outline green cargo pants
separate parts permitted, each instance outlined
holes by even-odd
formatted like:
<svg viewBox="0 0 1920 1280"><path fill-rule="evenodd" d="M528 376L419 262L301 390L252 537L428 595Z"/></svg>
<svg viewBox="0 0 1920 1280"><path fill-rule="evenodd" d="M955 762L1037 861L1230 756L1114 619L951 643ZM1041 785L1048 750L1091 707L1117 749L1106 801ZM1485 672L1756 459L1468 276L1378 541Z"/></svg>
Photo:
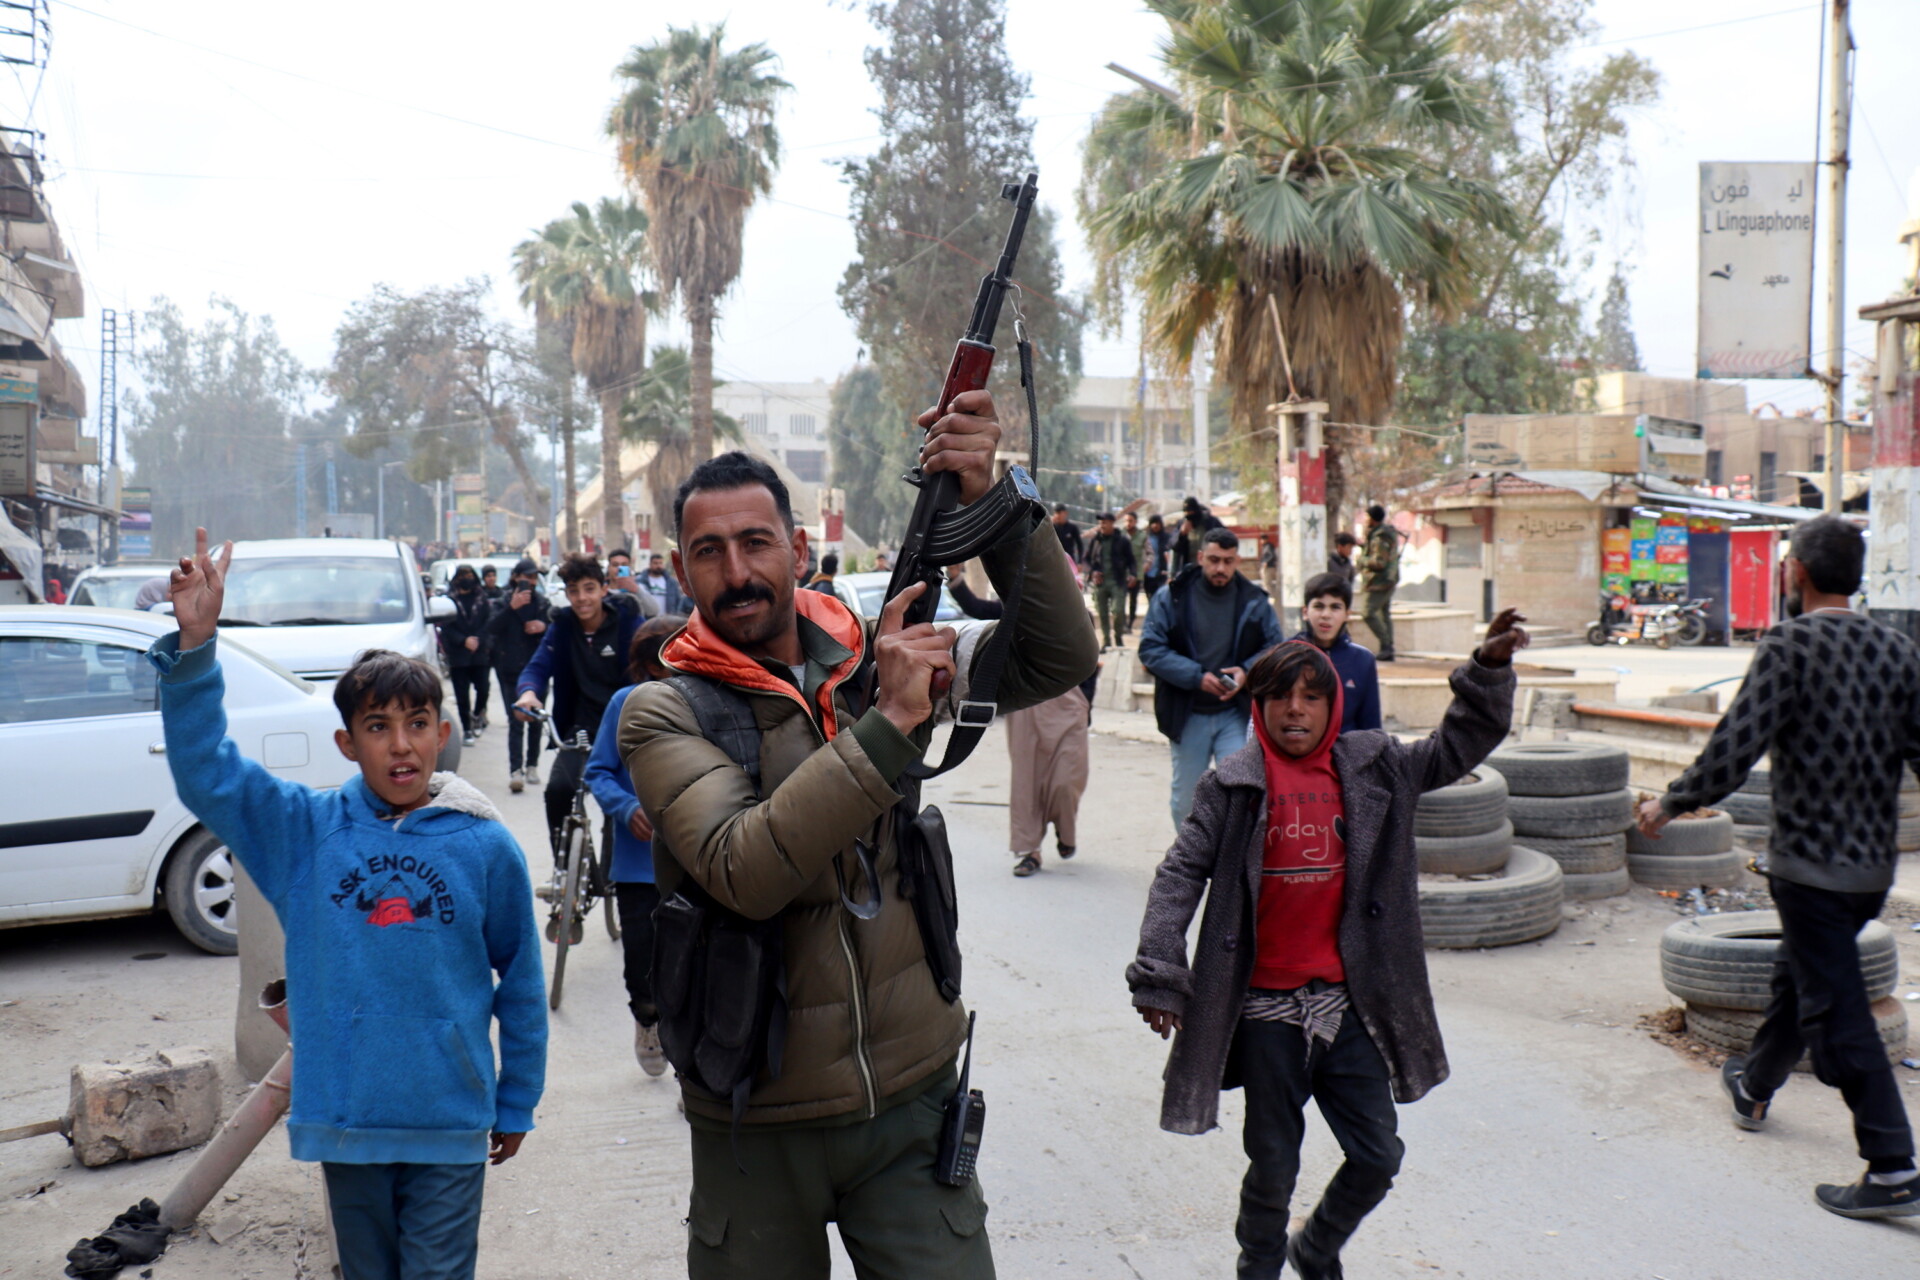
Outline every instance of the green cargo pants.
<svg viewBox="0 0 1920 1280"><path fill-rule="evenodd" d="M1124 582L1102 577L1103 581L1092 588L1102 636L1102 647L1111 647L1117 644L1120 636L1124 634L1126 623L1125 603L1126 590Z"/></svg>
<svg viewBox="0 0 1920 1280"><path fill-rule="evenodd" d="M1378 645L1377 655L1382 658L1393 658L1395 651L1393 631L1390 608L1395 588L1389 587L1381 590L1366 590L1365 597L1364 621L1375 637Z"/></svg>
<svg viewBox="0 0 1920 1280"><path fill-rule="evenodd" d="M826 1226L835 1223L859 1280L993 1280L995 1273L985 1222L987 1208L977 1177L967 1188L948 1187L932 1178L943 1104L953 1090L955 1075L950 1067L943 1083L864 1122L844 1126L740 1129L737 1166L728 1131L701 1125L692 1127L693 1189L689 1217L688 1280L827 1280L831 1269Z"/></svg>

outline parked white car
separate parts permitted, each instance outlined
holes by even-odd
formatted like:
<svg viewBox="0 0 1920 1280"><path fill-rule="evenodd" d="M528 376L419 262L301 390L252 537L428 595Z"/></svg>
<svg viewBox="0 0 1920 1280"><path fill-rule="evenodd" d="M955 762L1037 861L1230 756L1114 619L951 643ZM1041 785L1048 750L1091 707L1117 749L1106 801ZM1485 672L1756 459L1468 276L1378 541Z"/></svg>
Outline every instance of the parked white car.
<svg viewBox="0 0 1920 1280"><path fill-rule="evenodd" d="M389 649L445 670L434 622L456 614L452 600L425 595L410 549L399 542L373 539L306 538L237 542L227 576L220 630L298 675L321 686L326 694L359 654L370 649ZM458 770L462 737L452 734L436 765L440 770ZM443 692L442 716L452 719L453 705Z"/></svg>
<svg viewBox="0 0 1920 1280"><path fill-rule="evenodd" d="M50 921L135 915L164 907L187 940L210 953L235 952L234 864L223 842L188 811L174 792L158 708L158 675L143 654L175 625L164 615L93 607L0 605L0 929ZM221 634L229 732L242 753L289 779L320 788L337 787L356 771L332 741L340 720L327 692L251 651L240 636Z"/></svg>
<svg viewBox="0 0 1920 1280"><path fill-rule="evenodd" d="M73 580L68 592L68 602L75 605L131 609L142 586L155 577L165 578L174 566L172 562L150 561L123 561L111 566L97 565L84 570Z"/></svg>
<svg viewBox="0 0 1920 1280"><path fill-rule="evenodd" d="M868 619L877 618L886 605L885 593L892 576L889 571L837 574L832 584L838 597L858 614ZM960 608L944 582L935 614L935 622L949 622L965 620L967 616Z"/></svg>

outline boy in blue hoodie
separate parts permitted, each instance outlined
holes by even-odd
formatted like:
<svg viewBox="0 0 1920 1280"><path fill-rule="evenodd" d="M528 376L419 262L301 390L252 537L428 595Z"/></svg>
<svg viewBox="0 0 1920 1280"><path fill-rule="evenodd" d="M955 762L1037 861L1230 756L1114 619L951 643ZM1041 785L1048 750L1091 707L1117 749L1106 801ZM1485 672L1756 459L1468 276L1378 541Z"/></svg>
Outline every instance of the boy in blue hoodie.
<svg viewBox="0 0 1920 1280"><path fill-rule="evenodd" d="M1352 639L1348 632L1352 601L1352 581L1330 571L1311 578L1304 588L1302 601L1305 629L1293 639L1312 643L1326 654L1336 671L1342 685L1343 717L1339 732L1382 728L1380 697L1375 656Z"/></svg>
<svg viewBox="0 0 1920 1280"><path fill-rule="evenodd" d="M169 595L180 631L157 642L148 656L159 670L166 753L180 797L230 847L275 910L285 930L289 1012L296 1054L288 1129L294 1159L322 1162L345 1280L473 1277L485 1167L516 1154L543 1090L547 1031L542 962L524 856L483 794L453 774L430 772L452 726L439 718L440 678L431 667L389 651L368 651L343 675L333 695L345 724L335 743L362 771L337 791L319 791L276 777L228 740L215 640L232 544L213 560L204 528L196 533L196 555L170 574ZM496 1072L490 1031L499 1022L500 1063Z"/></svg>

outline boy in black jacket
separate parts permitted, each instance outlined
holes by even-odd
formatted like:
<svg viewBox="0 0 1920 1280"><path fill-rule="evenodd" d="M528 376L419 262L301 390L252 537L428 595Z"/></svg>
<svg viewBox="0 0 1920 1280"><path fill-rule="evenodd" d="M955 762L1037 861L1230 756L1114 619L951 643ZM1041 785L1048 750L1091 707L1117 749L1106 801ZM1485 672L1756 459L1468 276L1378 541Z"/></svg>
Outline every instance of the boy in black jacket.
<svg viewBox="0 0 1920 1280"><path fill-rule="evenodd" d="M494 606L488 621L492 668L501 692L503 706L511 706L516 697L518 678L538 648L548 627L549 607L539 587L538 568L531 559L523 558L514 566L507 586ZM520 793L528 783L539 784L538 767L543 735L540 725L509 713L507 729L511 792Z"/></svg>

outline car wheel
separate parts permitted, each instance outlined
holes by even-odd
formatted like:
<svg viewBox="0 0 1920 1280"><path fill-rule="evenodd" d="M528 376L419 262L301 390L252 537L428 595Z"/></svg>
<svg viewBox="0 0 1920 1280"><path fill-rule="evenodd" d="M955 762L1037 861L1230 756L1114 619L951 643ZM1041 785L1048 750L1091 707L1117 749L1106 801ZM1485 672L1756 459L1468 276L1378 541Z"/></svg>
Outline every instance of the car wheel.
<svg viewBox="0 0 1920 1280"><path fill-rule="evenodd" d="M214 955L234 955L238 949L236 909L236 869L231 853L223 841L211 832L201 828L181 844L167 863L163 886L164 903L176 928L191 944Z"/></svg>

